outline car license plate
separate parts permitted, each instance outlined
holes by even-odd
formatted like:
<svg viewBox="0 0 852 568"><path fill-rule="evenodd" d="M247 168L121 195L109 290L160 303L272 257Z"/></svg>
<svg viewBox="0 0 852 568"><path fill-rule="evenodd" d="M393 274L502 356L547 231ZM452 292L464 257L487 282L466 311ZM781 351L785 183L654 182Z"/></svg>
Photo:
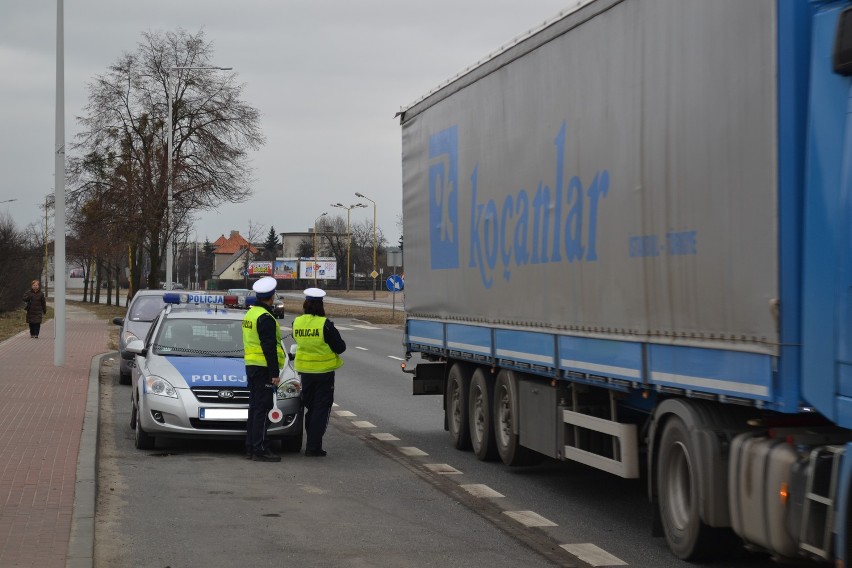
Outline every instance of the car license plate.
<svg viewBox="0 0 852 568"><path fill-rule="evenodd" d="M247 420L248 414L248 409L244 408L237 408L233 409L227 408L199 408L199 420L232 420L236 421L241 420Z"/></svg>

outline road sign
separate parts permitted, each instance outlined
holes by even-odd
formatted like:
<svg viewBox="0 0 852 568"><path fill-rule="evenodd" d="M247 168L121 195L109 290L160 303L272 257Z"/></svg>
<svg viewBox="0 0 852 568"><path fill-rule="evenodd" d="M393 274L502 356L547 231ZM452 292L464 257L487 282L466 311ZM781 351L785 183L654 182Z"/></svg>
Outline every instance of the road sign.
<svg viewBox="0 0 852 568"><path fill-rule="evenodd" d="M374 279L380 274L374 270L370 273L370 277Z"/></svg>
<svg viewBox="0 0 852 568"><path fill-rule="evenodd" d="M386 281L386 286L388 290L394 293L403 290L403 281L400 275L395 274L388 277Z"/></svg>

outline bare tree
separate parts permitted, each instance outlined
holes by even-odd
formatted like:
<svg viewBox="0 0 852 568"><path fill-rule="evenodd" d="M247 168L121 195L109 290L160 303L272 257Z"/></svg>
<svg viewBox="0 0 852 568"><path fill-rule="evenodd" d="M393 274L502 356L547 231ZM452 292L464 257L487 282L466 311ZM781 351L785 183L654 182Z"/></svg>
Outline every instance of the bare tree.
<svg viewBox="0 0 852 568"><path fill-rule="evenodd" d="M73 149L79 156L68 160L73 189L68 202L77 210L95 195L114 203L117 208L115 221L127 229L126 244L140 246L150 257L149 287L159 287L160 263L169 237L187 231L193 212L215 208L225 202L243 202L250 196L251 173L247 154L264 143L258 111L241 100L243 85L237 83L235 74L212 70L213 49L201 30L194 35L182 30L164 33L145 33L135 52L123 54L107 71L89 84L89 99L84 116L77 118L82 128ZM168 139L170 130L173 136L172 172L173 216L171 226L166 223L168 184ZM167 124L169 92L171 96L173 120L171 125Z"/></svg>

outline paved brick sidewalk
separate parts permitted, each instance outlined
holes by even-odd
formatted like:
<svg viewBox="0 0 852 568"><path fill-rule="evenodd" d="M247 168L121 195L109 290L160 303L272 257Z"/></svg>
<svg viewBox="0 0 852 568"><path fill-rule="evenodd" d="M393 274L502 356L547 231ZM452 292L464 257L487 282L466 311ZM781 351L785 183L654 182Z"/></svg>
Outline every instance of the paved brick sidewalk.
<svg viewBox="0 0 852 568"><path fill-rule="evenodd" d="M106 351L110 328L106 321L98 319L90 312L67 305L66 330L66 351L64 367L54 366L54 326L52 320L42 325L39 339L31 339L22 316L21 333L0 344L0 479L0 566L66 567L72 529L78 461L89 389L92 358ZM94 456L86 456L94 462Z"/></svg>

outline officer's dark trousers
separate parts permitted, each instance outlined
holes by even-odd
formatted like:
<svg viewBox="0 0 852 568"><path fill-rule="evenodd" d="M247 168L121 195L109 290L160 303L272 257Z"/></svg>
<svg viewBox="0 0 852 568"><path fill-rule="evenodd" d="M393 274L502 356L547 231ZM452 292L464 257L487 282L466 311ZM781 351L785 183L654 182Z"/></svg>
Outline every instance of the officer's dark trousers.
<svg viewBox="0 0 852 568"><path fill-rule="evenodd" d="M302 389L302 402L305 408L305 415L304 419L306 435L306 451L317 451L322 450L322 440L327 428L330 413L334 400L334 388L335 372L325 373L301 373Z"/></svg>
<svg viewBox="0 0 852 568"><path fill-rule="evenodd" d="M266 432L268 424L268 412L273 406L273 390L268 382L268 370L264 367L246 366L249 391L249 405L246 440L246 452L256 455L261 455L268 451L268 445L266 441Z"/></svg>

